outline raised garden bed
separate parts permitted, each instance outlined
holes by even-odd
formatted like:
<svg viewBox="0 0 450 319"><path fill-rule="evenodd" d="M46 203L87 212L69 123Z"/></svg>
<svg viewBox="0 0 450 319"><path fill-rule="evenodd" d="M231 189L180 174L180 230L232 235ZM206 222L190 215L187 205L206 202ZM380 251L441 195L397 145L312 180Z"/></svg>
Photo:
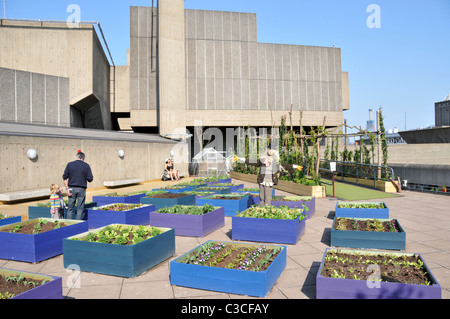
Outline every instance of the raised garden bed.
<svg viewBox="0 0 450 319"><path fill-rule="evenodd" d="M149 213L155 210L155 206L148 204L133 204L117 203L91 208L88 212L88 218L89 228L96 228L112 224L149 225Z"/></svg>
<svg viewBox="0 0 450 319"><path fill-rule="evenodd" d="M107 194L99 196L93 196L92 199L93 202L97 202L97 206L101 206L109 204L120 203L136 204L140 203L140 199L145 196L145 192L140 192L138 193L127 193L129 194L115 193Z"/></svg>
<svg viewBox="0 0 450 319"><path fill-rule="evenodd" d="M181 193L192 190L192 188L191 186L179 185L170 185L172 186L167 186L162 188L154 189L152 190L155 191L165 191L175 193Z"/></svg>
<svg viewBox="0 0 450 319"><path fill-rule="evenodd" d="M203 237L224 226L225 220L223 207L214 207L210 205L198 206L186 206L179 205L167 208L163 208L157 211L150 213L150 225L154 226L171 228L175 229L175 235L184 236Z"/></svg>
<svg viewBox="0 0 450 319"><path fill-rule="evenodd" d="M50 202L46 202L37 206L28 206L28 219L32 219L44 217L47 218L51 218L51 215ZM87 220L88 216L88 211L89 209L97 206L97 202L88 202L90 203L85 203L84 216L84 220ZM77 205L75 205L74 210L74 216L76 216ZM64 218L67 218L67 210L64 210Z"/></svg>
<svg viewBox="0 0 450 319"><path fill-rule="evenodd" d="M441 299L441 288L420 254L374 251L326 249L316 279L316 299Z"/></svg>
<svg viewBox="0 0 450 319"><path fill-rule="evenodd" d="M248 193L259 194L259 188L257 187L253 188L241 188L236 191L236 193ZM275 196L275 190L273 187L272 192L272 196Z"/></svg>
<svg viewBox="0 0 450 319"><path fill-rule="evenodd" d="M135 277L166 260L175 254L175 233L173 229L162 228L146 226L138 226L118 224L113 224L64 239L63 243L64 251L64 267L66 268L72 264L78 265L82 271L125 277Z"/></svg>
<svg viewBox="0 0 450 319"><path fill-rule="evenodd" d="M206 197L215 194L215 192L209 191L210 192L204 191L198 191L194 190L196 191L190 191L182 193L182 194L189 195L195 195L195 205L197 204L197 200L200 198Z"/></svg>
<svg viewBox="0 0 450 319"><path fill-rule="evenodd" d="M195 195L192 195L184 193L175 193L164 191L157 191L149 193L139 201L143 204L150 204L154 205L155 211L165 207L169 207L177 205L195 205L195 201L196 199Z"/></svg>
<svg viewBox="0 0 450 319"><path fill-rule="evenodd" d="M234 216L239 212L247 209L250 205L250 195L246 194L216 194L207 197L201 198L197 200L197 204L202 206L207 204L218 207L224 207L225 216Z"/></svg>
<svg viewBox="0 0 450 319"><path fill-rule="evenodd" d="M337 202L335 209L335 217L342 217L365 218L389 219L389 209L384 202Z"/></svg>
<svg viewBox="0 0 450 319"><path fill-rule="evenodd" d="M229 194L231 193L231 189L227 187L219 187L211 186L207 186L205 187L200 187L196 189L196 191L205 192L213 192L217 194Z"/></svg>
<svg viewBox="0 0 450 319"><path fill-rule="evenodd" d="M0 227L0 259L16 260L35 263L62 254L62 239L88 230L88 225L86 221L67 220L47 218L40 218L7 225Z"/></svg>
<svg viewBox="0 0 450 319"><path fill-rule="evenodd" d="M244 185L242 184L224 183L217 183L212 186L217 187L226 187L230 188L231 193L233 193L239 190L244 188Z"/></svg>
<svg viewBox="0 0 450 319"><path fill-rule="evenodd" d="M305 211L308 220L314 215L315 211L315 197L307 196L273 196L272 199L272 205L277 207L286 206L293 208L303 208L303 205L309 209Z"/></svg>
<svg viewBox="0 0 450 319"><path fill-rule="evenodd" d="M194 191L198 188L201 187L205 187L208 185L202 180L194 180L190 182L182 183L178 184L178 186L188 186L190 187L192 191Z"/></svg>
<svg viewBox="0 0 450 319"><path fill-rule="evenodd" d="M170 284L179 286L259 297L265 297L279 278L286 266L286 246L262 245L209 241L185 254L170 262Z"/></svg>
<svg viewBox="0 0 450 319"><path fill-rule="evenodd" d="M331 230L331 246L341 247L358 248L388 249L399 250L404 250L406 242L406 234L397 219L377 219L355 218L335 217Z"/></svg>
<svg viewBox="0 0 450 319"><path fill-rule="evenodd" d="M204 178L204 180L208 186L209 186L220 183L231 183L232 181L233 180L229 177L212 177L208 178Z"/></svg>
<svg viewBox="0 0 450 319"><path fill-rule="evenodd" d="M62 278L60 277L15 270L0 268L0 299L62 299Z"/></svg>
<svg viewBox="0 0 450 319"><path fill-rule="evenodd" d="M292 244L296 244L305 231L305 222L306 216L301 209L293 209L286 206L280 207L270 206L260 207L254 206L232 217L232 240L238 240L264 242Z"/></svg>
<svg viewBox="0 0 450 319"><path fill-rule="evenodd" d="M281 190L292 194L304 196L309 196L318 198L322 198L326 197L326 190L325 186L310 186L306 185L283 180L279 180L277 185L274 186L275 189ZM248 174L230 171L230 176L234 179L245 181L257 184L257 174Z"/></svg>
<svg viewBox="0 0 450 319"><path fill-rule="evenodd" d="M21 220L21 216L11 216L5 215L0 213L0 226L6 225L18 222L22 221Z"/></svg>

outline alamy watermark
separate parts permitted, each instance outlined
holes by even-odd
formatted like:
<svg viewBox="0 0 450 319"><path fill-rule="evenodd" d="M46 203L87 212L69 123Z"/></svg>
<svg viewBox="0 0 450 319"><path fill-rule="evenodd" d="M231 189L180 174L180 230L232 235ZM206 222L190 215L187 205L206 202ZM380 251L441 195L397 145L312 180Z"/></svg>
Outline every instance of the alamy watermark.
<svg viewBox="0 0 450 319"><path fill-rule="evenodd" d="M71 4L67 6L66 11L67 13L71 13L66 20L66 25L67 23L68 28L78 28L80 27L81 17L81 9L79 5L75 4Z"/></svg>
<svg viewBox="0 0 450 319"><path fill-rule="evenodd" d="M379 5L375 4L371 4L366 8L367 13L371 13L368 17L366 21L366 23L367 27L371 29L376 28L378 29L381 28L381 9Z"/></svg>

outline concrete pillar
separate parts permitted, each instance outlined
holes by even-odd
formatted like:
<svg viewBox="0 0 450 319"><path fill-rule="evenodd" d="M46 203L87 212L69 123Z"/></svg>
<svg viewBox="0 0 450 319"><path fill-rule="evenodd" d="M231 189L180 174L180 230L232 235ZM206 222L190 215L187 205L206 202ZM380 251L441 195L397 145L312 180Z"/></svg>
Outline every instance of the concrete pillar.
<svg viewBox="0 0 450 319"><path fill-rule="evenodd" d="M186 70L185 47L185 17L184 0L160 0L158 3L158 32L159 40L158 63L159 108L158 115L160 135L165 136L166 134L181 133L186 133L185 115L186 107Z"/></svg>

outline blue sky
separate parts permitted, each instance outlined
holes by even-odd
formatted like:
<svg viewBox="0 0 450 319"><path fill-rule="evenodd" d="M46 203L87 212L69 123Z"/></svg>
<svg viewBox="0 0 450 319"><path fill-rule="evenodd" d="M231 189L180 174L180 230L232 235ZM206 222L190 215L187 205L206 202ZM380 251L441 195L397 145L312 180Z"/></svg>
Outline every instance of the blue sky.
<svg viewBox="0 0 450 319"><path fill-rule="evenodd" d="M443 100L450 91L450 0L282 0L276 1L256 0L185 0L185 7L191 9L219 10L257 13L258 42L327 46L335 45L341 49L343 71L349 72L350 96L350 109L343 114L350 125L365 127L369 108L376 109L382 105L386 128L412 129L434 125L434 103ZM151 0L120 0L6 0L6 17L11 18L53 20L66 20L71 13L66 11L69 4L78 4L81 10L81 21L100 21L116 65L126 65L126 51L129 47L129 6L151 6ZM380 10L379 28L368 28L367 19L372 17L373 11L366 12L370 4L377 4Z"/></svg>

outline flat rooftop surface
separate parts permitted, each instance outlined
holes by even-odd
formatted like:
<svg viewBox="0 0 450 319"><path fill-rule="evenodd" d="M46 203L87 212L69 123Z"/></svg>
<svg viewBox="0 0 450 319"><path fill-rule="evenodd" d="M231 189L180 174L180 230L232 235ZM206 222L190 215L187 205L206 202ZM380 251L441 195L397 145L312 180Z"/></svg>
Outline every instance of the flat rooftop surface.
<svg viewBox="0 0 450 319"><path fill-rule="evenodd" d="M208 240L231 241L231 217L225 217L225 226L203 238L186 237L176 236L176 252L175 256L135 278L124 278L93 273L80 272L75 279L73 273L63 267L63 254L35 264L0 259L0 267L59 276L63 278L63 294L65 298L88 299L241 299L250 297L239 295L174 286L170 285L170 275L169 262ZM398 197L379 199L389 206L390 218L397 219L406 232L406 247L405 252L420 253L441 286L443 299L450 299L450 196L404 191ZM336 200L329 198L316 199L316 211L312 218L306 221L305 233L295 245L287 245L287 266L266 299L316 299L316 277L325 249L330 248L330 232L334 216ZM156 181L128 187L114 189L88 190L86 201L92 201L92 196L115 192L131 192L151 189L177 183ZM41 200L25 203L0 205L0 212L13 215L27 216L28 207L47 200ZM233 180L233 183L243 183L247 187L257 186L254 184ZM288 195L288 193L276 190L276 195ZM79 287L73 286L78 278ZM183 182L193 178L186 178Z"/></svg>

